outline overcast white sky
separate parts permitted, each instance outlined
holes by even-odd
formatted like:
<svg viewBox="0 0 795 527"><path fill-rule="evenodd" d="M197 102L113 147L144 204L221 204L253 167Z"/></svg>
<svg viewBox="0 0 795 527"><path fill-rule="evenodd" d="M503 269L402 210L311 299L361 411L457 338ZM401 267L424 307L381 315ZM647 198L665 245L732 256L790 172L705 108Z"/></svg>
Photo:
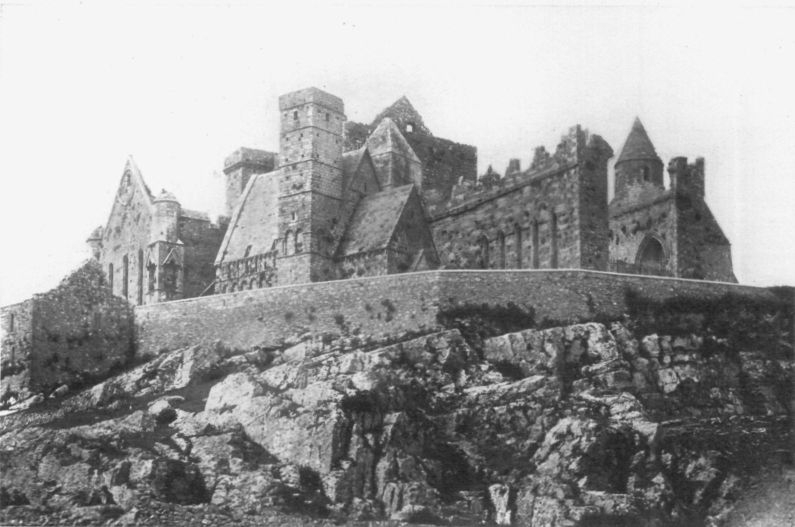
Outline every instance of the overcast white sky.
<svg viewBox="0 0 795 527"><path fill-rule="evenodd" d="M50 288L86 257L84 240L95 226L105 224L127 155L133 155L152 191L168 188L189 208L219 212L222 198L220 169L225 156L240 145L277 150L277 96L312 84L344 98L348 119L367 122L401 95L408 96L435 135L478 146L481 173L489 163L502 172L510 157L520 157L525 167L536 145L552 149L569 126L578 123L605 137L617 154L636 115L640 116L665 163L674 155L706 156L707 200L733 245L734 269L741 282L754 285L795 284L795 74L795 9L713 6L709 7L564 7L405 2L399 5L363 3L325 7L304 3L286 7L233 2L133 3L0 2L0 221L3 243L0 273L0 306Z"/></svg>

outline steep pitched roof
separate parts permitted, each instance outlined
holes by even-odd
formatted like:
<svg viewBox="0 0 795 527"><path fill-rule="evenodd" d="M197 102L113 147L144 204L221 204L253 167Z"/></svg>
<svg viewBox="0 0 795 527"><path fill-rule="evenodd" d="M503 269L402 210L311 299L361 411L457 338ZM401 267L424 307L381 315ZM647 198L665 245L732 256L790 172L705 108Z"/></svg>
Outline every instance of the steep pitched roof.
<svg viewBox="0 0 795 527"><path fill-rule="evenodd" d="M368 150L366 146L363 146L358 149L343 153L342 159L343 177L343 190L347 191L362 164L365 163L372 163Z"/></svg>
<svg viewBox="0 0 795 527"><path fill-rule="evenodd" d="M123 174L130 173L133 179L142 189L144 194L148 199L149 204L151 205L153 201L153 194L144 180L140 170L131 155L129 155L126 161Z"/></svg>
<svg viewBox="0 0 795 527"><path fill-rule="evenodd" d="M409 144L394 121L390 117L386 117L381 120L376 128L370 135L367 140L367 147L371 156L376 157L385 153L395 153L407 158L413 162L420 163L419 159L415 152Z"/></svg>
<svg viewBox="0 0 795 527"><path fill-rule="evenodd" d="M231 219L215 260L216 266L221 263L268 252L272 249L273 242L278 236L278 207L277 203L279 170L267 173L254 175L248 182L236 207L232 214Z"/></svg>
<svg viewBox="0 0 795 527"><path fill-rule="evenodd" d="M132 156L130 154L125 163L124 169L117 188L115 198L102 232L103 237L107 235L111 232L110 225L114 217L114 213L121 205L119 204L118 197L124 185L125 178L129 177L131 183L140 190L147 209L151 212L154 207L154 200L152 192L146 184L141 173Z"/></svg>
<svg viewBox="0 0 795 527"><path fill-rule="evenodd" d="M356 254L385 248L390 242L403 210L416 186L410 184L381 191L364 197L359 203L353 215L340 244L339 256L344 257Z"/></svg>
<svg viewBox="0 0 795 527"><path fill-rule="evenodd" d="M361 189L362 183L373 192L380 190L380 184L375 174L375 170L372 159L367 146L363 146L356 150L345 152L342 159L343 171L343 191L346 198L353 188ZM363 182L357 181L357 177L362 177L361 171L362 167L369 167L372 177Z"/></svg>
<svg viewBox="0 0 795 527"><path fill-rule="evenodd" d="M635 121L618 158L616 164L624 161L633 160L646 160L653 159L660 160L652 143L640 119L636 117Z"/></svg>
<svg viewBox="0 0 795 527"><path fill-rule="evenodd" d="M428 135L433 135L425 125L421 116L413 106L405 95L400 97L397 101L382 111L372 122L370 126L374 126L381 122L384 118L388 117L392 119L399 125L401 129L405 129L406 125L411 124L414 132L416 132Z"/></svg>

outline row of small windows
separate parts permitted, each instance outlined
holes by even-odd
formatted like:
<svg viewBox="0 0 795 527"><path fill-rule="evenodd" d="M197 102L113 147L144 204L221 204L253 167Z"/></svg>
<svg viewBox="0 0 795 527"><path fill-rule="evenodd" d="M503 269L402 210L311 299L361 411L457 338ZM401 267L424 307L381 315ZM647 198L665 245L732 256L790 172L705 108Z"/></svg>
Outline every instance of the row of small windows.
<svg viewBox="0 0 795 527"><path fill-rule="evenodd" d="M507 260L506 249L506 236L502 231L498 231L496 239L496 255L491 254L490 243L486 236L481 236L478 242L481 267L485 269L490 267L499 268L525 268L525 261L523 232L520 226L516 225L514 230L515 242L515 265L511 265ZM550 222L550 268L558 268L558 235L557 216L552 214ZM530 268L536 269L540 267L539 248L539 223L535 220L531 226L531 243Z"/></svg>

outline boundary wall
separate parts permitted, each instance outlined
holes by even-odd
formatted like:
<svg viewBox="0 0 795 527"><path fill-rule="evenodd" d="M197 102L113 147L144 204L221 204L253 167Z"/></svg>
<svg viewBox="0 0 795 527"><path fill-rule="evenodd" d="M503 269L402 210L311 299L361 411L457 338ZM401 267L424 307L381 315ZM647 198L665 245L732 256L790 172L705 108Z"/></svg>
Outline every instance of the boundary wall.
<svg viewBox="0 0 795 527"><path fill-rule="evenodd" d="M430 331L438 327L437 314L458 307L504 307L510 303L534 310L536 323L546 319L569 323L591 320L597 317L619 317L626 312L625 293L630 288L644 297L660 301L681 295L714 300L728 293L763 299L775 297L768 289L729 283L566 269L560 270L439 270L284 286L208 296L135 307L137 355L149 355L194 344L209 344L218 341L229 347L238 348L280 346L285 338L309 331L341 334L358 329L364 334L375 335Z"/></svg>

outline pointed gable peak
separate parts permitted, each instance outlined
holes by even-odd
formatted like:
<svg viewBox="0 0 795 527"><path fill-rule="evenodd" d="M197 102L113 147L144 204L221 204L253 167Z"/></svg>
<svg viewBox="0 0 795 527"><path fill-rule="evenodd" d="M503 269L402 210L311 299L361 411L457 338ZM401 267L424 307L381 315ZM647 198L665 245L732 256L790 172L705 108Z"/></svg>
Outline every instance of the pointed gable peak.
<svg viewBox="0 0 795 527"><path fill-rule="evenodd" d="M140 185L144 193L150 204L153 202L153 194L144 180L141 172L132 155L128 155L125 164L123 172L123 177L129 174L133 181Z"/></svg>
<svg viewBox="0 0 795 527"><path fill-rule="evenodd" d="M634 121L630 132L626 140L618 158L616 164L626 161L633 160L660 160L652 143L639 117L636 117Z"/></svg>
<svg viewBox="0 0 795 527"><path fill-rule="evenodd" d="M411 133L420 133L426 135L432 136L431 132L425 125L421 116L406 96L403 95L391 105L382 111L374 120L371 125L374 126L378 125L383 119L388 117L392 119L401 131L405 131Z"/></svg>
<svg viewBox="0 0 795 527"><path fill-rule="evenodd" d="M385 117L380 122L376 128L370 135L367 140L367 148L372 156L378 156L387 153L394 153L405 157L417 163L421 162L414 151L405 138L395 122L389 117Z"/></svg>

